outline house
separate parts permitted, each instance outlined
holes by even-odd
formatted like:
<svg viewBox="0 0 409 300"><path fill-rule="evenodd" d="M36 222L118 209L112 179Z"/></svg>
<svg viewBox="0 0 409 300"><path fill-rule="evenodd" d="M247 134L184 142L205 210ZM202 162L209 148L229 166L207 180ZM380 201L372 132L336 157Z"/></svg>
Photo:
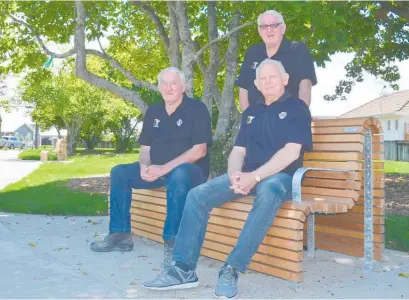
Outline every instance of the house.
<svg viewBox="0 0 409 300"><path fill-rule="evenodd" d="M405 90L381 96L342 115L338 118L374 117L380 120L382 125L385 141L409 141L409 90Z"/></svg>
<svg viewBox="0 0 409 300"><path fill-rule="evenodd" d="M23 124L16 128L12 130L7 130L7 129L3 132L0 133L0 136L6 135L9 136L15 136L27 142L33 142L35 135L35 131L32 126L26 123L23 123Z"/></svg>

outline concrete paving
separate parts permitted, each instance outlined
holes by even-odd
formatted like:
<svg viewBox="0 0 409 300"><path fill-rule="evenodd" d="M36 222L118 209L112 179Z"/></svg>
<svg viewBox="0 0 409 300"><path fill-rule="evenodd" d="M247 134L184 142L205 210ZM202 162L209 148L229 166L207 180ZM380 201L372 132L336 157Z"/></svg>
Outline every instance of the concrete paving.
<svg viewBox="0 0 409 300"><path fill-rule="evenodd" d="M33 171L40 166L41 162L39 161L23 161L18 159L19 150L0 150L0 190L10 184L18 181L29 174Z"/></svg>
<svg viewBox="0 0 409 300"><path fill-rule="evenodd" d="M108 227L109 217L55 217L32 215L18 215L2 213L0 217L0 298L181 298L213 298L217 272L222 263L202 256L197 270L200 281L199 287L188 290L157 292L148 291L142 287L142 282L158 274L163 252L163 245L134 236L135 250L127 253L94 253L89 250L90 242L96 239L102 239ZM409 254L387 250L384 261L375 263L374 271L366 276L361 272L362 259L323 251L316 251L316 258L305 262L305 281L299 285L299 292L291 290L284 280L250 271L239 276L239 298L371 298L404 299L409 298L409 278L401 277L398 273L409 273Z"/></svg>

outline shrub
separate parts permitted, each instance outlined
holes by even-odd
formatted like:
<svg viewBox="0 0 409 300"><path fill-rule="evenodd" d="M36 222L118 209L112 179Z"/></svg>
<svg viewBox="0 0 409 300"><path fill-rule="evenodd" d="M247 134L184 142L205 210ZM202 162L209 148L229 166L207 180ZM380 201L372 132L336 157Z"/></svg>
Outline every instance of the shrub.
<svg viewBox="0 0 409 300"><path fill-rule="evenodd" d="M22 160L40 160L40 152L44 150L45 149L42 148L38 149L27 149L23 151L19 154L18 158ZM46 150L49 151L48 156L48 160L51 161L56 161L57 159L57 153L54 152L53 153L51 148L47 148Z"/></svg>

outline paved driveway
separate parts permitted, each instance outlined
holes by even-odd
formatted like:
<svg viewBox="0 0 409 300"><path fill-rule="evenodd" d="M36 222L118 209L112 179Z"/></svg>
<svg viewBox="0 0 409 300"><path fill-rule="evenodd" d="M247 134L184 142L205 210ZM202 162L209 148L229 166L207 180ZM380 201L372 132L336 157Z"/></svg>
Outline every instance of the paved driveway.
<svg viewBox="0 0 409 300"><path fill-rule="evenodd" d="M10 184L18 181L36 169L42 163L38 161L22 161L17 158L20 151L18 150L0 150L0 190Z"/></svg>

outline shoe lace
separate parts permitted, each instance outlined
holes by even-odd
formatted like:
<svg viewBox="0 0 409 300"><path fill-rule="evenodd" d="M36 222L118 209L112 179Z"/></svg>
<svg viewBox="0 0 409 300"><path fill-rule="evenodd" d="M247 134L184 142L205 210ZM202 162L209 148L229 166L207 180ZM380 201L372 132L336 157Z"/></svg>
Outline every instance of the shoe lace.
<svg viewBox="0 0 409 300"><path fill-rule="evenodd" d="M237 275L236 272L236 270L232 267L228 265L221 269L219 279L220 283L226 284L228 285L232 285L235 283Z"/></svg>

